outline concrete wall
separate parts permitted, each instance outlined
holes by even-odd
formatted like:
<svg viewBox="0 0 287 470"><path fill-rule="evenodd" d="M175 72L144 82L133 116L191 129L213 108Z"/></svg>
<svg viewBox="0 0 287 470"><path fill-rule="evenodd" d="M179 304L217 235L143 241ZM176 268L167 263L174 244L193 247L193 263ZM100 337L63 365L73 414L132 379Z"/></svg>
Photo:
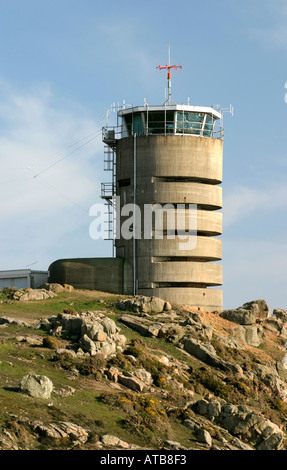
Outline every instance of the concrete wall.
<svg viewBox="0 0 287 470"><path fill-rule="evenodd" d="M223 295L222 290L215 289L211 288L207 289L203 288L193 288L187 287L183 288L177 287L173 288L169 287L170 288L160 288L140 289L139 292L140 295L145 295L149 296L153 295L165 299L169 299L169 302L173 305L187 305L196 308L200 308L204 310L213 312L222 310L223 300Z"/></svg>
<svg viewBox="0 0 287 470"><path fill-rule="evenodd" d="M121 258L80 258L78 259L64 259L58 260L52 263L49 268L49 282L56 282L62 284L69 284L78 289L96 290L120 294L132 293L132 274L131 267L128 262Z"/></svg>
<svg viewBox="0 0 287 470"><path fill-rule="evenodd" d="M222 292L213 290L212 294L207 294L207 286L217 286L222 284L222 266L211 262L221 260L221 241L215 237L222 234L222 215L219 211L222 207L222 189L219 185L222 181L223 141L216 139L200 137L190 135L174 136L153 135L136 137L136 155L134 155L134 137L124 138L117 142L116 161L117 194L121 197L121 206L135 202L141 208L141 235L136 242L120 239L116 244L124 247L125 255L135 269L138 289L138 293L148 292L152 295L159 295L171 302L176 299L177 303L184 303L218 309L222 308ZM189 204L196 205L196 242L191 249L184 245L177 235L171 239L167 238L171 228L177 230L177 222L167 225L168 216L164 218L163 240L156 239L155 220L152 221L152 240L146 239L143 212L146 204L173 204L175 208L179 204L185 205L185 209L178 210L184 212L184 220L189 220ZM134 173L136 177L136 194L134 194ZM122 224L128 217L121 217ZM186 231L189 228L186 222ZM134 259L134 249L136 254Z"/></svg>
<svg viewBox="0 0 287 470"><path fill-rule="evenodd" d="M221 140L195 136L178 136L180 135L170 136L155 135L144 137L141 136L137 137L137 168L138 174L142 177L148 177L152 175L156 177L178 177L191 178L215 184L222 182L222 161L223 143ZM133 137L118 141L117 154L117 178L122 179L130 177L133 154Z"/></svg>
<svg viewBox="0 0 287 470"><path fill-rule="evenodd" d="M189 248L187 240L182 240L177 236L173 239L156 239L146 240L144 239L137 243L137 254L138 258L147 257L154 257L153 262L160 258L175 257L183 258L187 257L191 260L196 260L200 261L203 259L206 261L212 261L221 260L222 256L222 241L218 238L202 236L198 236L194 239L196 244L193 249ZM127 241L121 241L126 248L125 253L128 258L132 260L133 252L131 244Z"/></svg>

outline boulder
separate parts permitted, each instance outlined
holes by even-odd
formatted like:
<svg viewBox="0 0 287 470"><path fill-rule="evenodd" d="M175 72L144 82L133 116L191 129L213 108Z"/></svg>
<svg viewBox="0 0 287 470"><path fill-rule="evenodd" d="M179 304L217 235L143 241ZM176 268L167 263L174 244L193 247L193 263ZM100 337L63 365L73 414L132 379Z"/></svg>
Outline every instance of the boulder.
<svg viewBox="0 0 287 470"><path fill-rule="evenodd" d="M248 310L255 312L257 318L268 318L271 314L270 307L269 307L264 299L258 299L260 300L255 300L247 302L242 305L242 308Z"/></svg>
<svg viewBox="0 0 287 470"><path fill-rule="evenodd" d="M209 343L202 342L189 336L189 337L183 339L183 346L185 351L199 359L207 364L225 371L240 375L243 374L243 370L239 365L226 362L218 356L214 347Z"/></svg>
<svg viewBox="0 0 287 470"><path fill-rule="evenodd" d="M40 288L45 289L48 291L51 291L55 293L68 292L72 292L74 291L74 287L68 284L53 283L49 283L47 282L40 286Z"/></svg>
<svg viewBox="0 0 287 470"><path fill-rule="evenodd" d="M74 287L73 286L68 284L64 284L63 286L65 291L68 292L72 292L74 291Z"/></svg>
<svg viewBox="0 0 287 470"><path fill-rule="evenodd" d="M61 284L57 283L45 283L40 287L43 289L48 290L46 291L51 291L55 293L59 293L64 291L64 287Z"/></svg>
<svg viewBox="0 0 287 470"><path fill-rule="evenodd" d="M278 450L282 449L284 437L283 433L278 426L258 413L251 410L246 406L241 405L237 406L233 404L221 400L219 407L218 403L215 408L209 405L217 403L212 399L202 399L189 406L194 412L212 421L221 427L225 429L234 436L240 436L240 439L246 442L253 442L257 450ZM213 413L216 408L216 414Z"/></svg>
<svg viewBox="0 0 287 470"><path fill-rule="evenodd" d="M91 339L85 334L80 340L80 345L83 350L83 351L88 353L92 356L96 355L98 349L94 341Z"/></svg>
<svg viewBox="0 0 287 470"><path fill-rule="evenodd" d="M116 325L115 321L106 316L102 313L98 311L94 312L88 311L89 312L61 313L56 316L51 316L48 320L51 326L50 328L45 324L45 330L49 329L53 332L61 331L62 334L67 338L79 342L79 347L86 353L93 355L99 352L108 355L114 354L116 352L116 348L121 348L123 349L126 343L126 336L119 334L120 328Z"/></svg>
<svg viewBox="0 0 287 470"><path fill-rule="evenodd" d="M153 326L153 324L152 323L145 320L144 322L140 319L134 316L125 314L121 316L120 321L124 323L124 324L132 329L137 331L143 335L146 336L152 336L152 333L153 329L151 327L151 332L148 328Z"/></svg>
<svg viewBox="0 0 287 470"><path fill-rule="evenodd" d="M30 425L34 431L38 433L39 435L48 437L52 439L65 439L69 438L70 440L75 441L79 443L84 443L87 441L89 434L85 429L80 426L70 422L65 422L51 423L45 424L41 422L37 421L32 421Z"/></svg>
<svg viewBox="0 0 287 470"><path fill-rule="evenodd" d="M283 324L281 319L274 317L272 317L265 320L264 325L265 327L272 330L277 333L278 332L280 333L282 329Z"/></svg>
<svg viewBox="0 0 287 470"><path fill-rule="evenodd" d="M119 375L118 378L118 382L130 389L138 392L142 392L145 389L146 385L143 381L136 377L131 376Z"/></svg>
<svg viewBox="0 0 287 470"><path fill-rule="evenodd" d="M123 441L117 437L112 435L108 435L108 434L101 437L101 441L104 446L109 448L120 447L118 448L129 449L130 447L130 446L127 442Z"/></svg>
<svg viewBox="0 0 287 470"><path fill-rule="evenodd" d="M149 386L153 383L153 381L151 373L150 373L144 369L140 368L142 369L138 369L133 372L133 375Z"/></svg>
<svg viewBox="0 0 287 470"><path fill-rule="evenodd" d="M250 325L255 324L257 319L262 319L270 317L270 309L265 300L261 299L244 303L242 306L235 309L231 309L225 310L220 314L220 316L230 321L237 323L241 325Z"/></svg>
<svg viewBox="0 0 287 470"><path fill-rule="evenodd" d="M24 290L19 290L14 293L13 296L13 300L24 301L31 301L44 300L46 299L55 297L56 293L50 292L44 289L22 289Z"/></svg>
<svg viewBox="0 0 287 470"><path fill-rule="evenodd" d="M226 310L225 310L219 315L223 318L229 321L240 324L241 325L252 325L256 323L256 312L241 308Z"/></svg>
<svg viewBox="0 0 287 470"><path fill-rule="evenodd" d="M164 311L171 311L171 305L164 300L154 296L150 297L142 296L134 296L133 298L122 300L117 303L117 308L121 310L133 311L137 313L141 312L150 313L160 313Z"/></svg>
<svg viewBox="0 0 287 470"><path fill-rule="evenodd" d="M264 338L264 334L263 329L262 327L255 324L253 325L240 325L232 329L232 337L239 340L240 341L247 344L248 345L256 347L260 346L263 342Z"/></svg>
<svg viewBox="0 0 287 470"><path fill-rule="evenodd" d="M113 320L108 317L104 317L102 321L101 322L103 329L106 333L109 336L113 335L119 332L120 330L120 329Z"/></svg>
<svg viewBox="0 0 287 470"><path fill-rule="evenodd" d="M20 392L21 392L35 398L42 398L49 399L53 390L53 383L48 377L40 375L33 374L29 374L24 376L21 381L19 387Z"/></svg>
<svg viewBox="0 0 287 470"><path fill-rule="evenodd" d="M210 448L212 445L212 440L211 436L208 431L202 428L199 428L196 433L197 440L202 443L207 444Z"/></svg>
<svg viewBox="0 0 287 470"><path fill-rule="evenodd" d="M273 309L273 314L272 316L280 320L284 323L287 323L287 310L279 309L280 308L277 308Z"/></svg>

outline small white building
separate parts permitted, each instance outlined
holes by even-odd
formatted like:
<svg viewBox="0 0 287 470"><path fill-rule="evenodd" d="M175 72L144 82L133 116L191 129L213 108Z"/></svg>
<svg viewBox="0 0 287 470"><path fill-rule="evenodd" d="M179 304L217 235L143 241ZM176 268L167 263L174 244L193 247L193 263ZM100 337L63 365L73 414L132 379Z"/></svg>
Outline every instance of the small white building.
<svg viewBox="0 0 287 470"><path fill-rule="evenodd" d="M18 270L10 270L0 271L0 289L7 287L13 287L17 289L30 288L36 288L47 282L48 282L48 271L42 271L27 269L22 269Z"/></svg>

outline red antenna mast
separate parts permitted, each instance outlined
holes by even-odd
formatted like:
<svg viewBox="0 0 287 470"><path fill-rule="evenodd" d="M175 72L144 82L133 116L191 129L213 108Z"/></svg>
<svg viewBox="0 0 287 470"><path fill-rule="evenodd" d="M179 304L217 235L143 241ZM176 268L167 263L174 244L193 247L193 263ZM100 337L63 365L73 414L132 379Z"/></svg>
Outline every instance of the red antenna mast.
<svg viewBox="0 0 287 470"><path fill-rule="evenodd" d="M179 66L175 65L170 65L170 41L168 44L168 65L164 66L159 65L156 67L160 70L165 69L169 70L168 71L167 77L168 81L168 101L167 99L168 104L171 104L171 70L175 70L179 69L182 70L182 65Z"/></svg>

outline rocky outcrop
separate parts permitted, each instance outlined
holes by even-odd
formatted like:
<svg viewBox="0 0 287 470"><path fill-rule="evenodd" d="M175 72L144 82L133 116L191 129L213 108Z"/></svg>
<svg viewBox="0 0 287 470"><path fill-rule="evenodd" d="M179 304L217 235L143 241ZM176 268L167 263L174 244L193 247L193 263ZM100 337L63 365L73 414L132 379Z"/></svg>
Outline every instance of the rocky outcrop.
<svg viewBox="0 0 287 470"><path fill-rule="evenodd" d="M247 302L240 307L233 309L225 310L219 315L223 318L239 325L237 328L233 328L232 332L232 336L249 345L257 347L262 344L264 337L264 330L262 324L268 322L270 318L270 309L265 300L261 299Z"/></svg>
<svg viewBox="0 0 287 470"><path fill-rule="evenodd" d="M257 450L279 450L283 448L284 435L282 431L278 426L254 411L243 405L238 406L228 403L224 400L212 399L201 399L189 406L194 411L219 425L235 436L246 442L251 442Z"/></svg>
<svg viewBox="0 0 287 470"><path fill-rule="evenodd" d="M261 345L263 343L264 337L264 331L262 326L260 325L255 324L253 325L239 325L236 327L232 329L232 337L241 341L241 343L245 343L251 346L257 347Z"/></svg>
<svg viewBox="0 0 287 470"><path fill-rule="evenodd" d="M138 313L142 312L147 313L160 313L164 311L170 311L172 307L168 302L162 299L155 297L138 296L134 296L134 297L127 299L119 301L116 306L118 309L123 310L130 311Z"/></svg>
<svg viewBox="0 0 287 470"><path fill-rule="evenodd" d="M40 422L36 421L32 421L30 424L32 430L42 436L57 440L65 439L69 439L75 443L84 443L87 441L89 434L85 429L80 426L70 422L63 422L44 424Z"/></svg>
<svg viewBox="0 0 287 470"><path fill-rule="evenodd" d="M182 342L184 350L190 354L196 357L207 364L225 371L241 375L243 374L243 370L239 365L230 363L225 361L218 356L214 347L209 343L205 343L191 337L183 338Z"/></svg>
<svg viewBox="0 0 287 470"><path fill-rule="evenodd" d="M108 356L122 350L126 344L126 340L125 336L120 334L120 329L112 319L98 311L94 312L89 311L87 312L63 313L48 318L49 325L45 320L43 323L43 329L55 334L60 328L61 336L73 340L75 351L79 350L80 355L83 352L93 356L99 353Z"/></svg>
<svg viewBox="0 0 287 470"><path fill-rule="evenodd" d="M45 283L39 287L42 289L46 289L44 290L50 291L54 293L68 292L72 292L74 291L74 287L70 285L66 284L52 283Z"/></svg>
<svg viewBox="0 0 287 470"><path fill-rule="evenodd" d="M44 289L31 289L27 288L29 289L17 290L13 295L13 300L24 301L31 301L46 300L46 299L55 297L56 294L51 291L48 291Z"/></svg>
<svg viewBox="0 0 287 470"><path fill-rule="evenodd" d="M279 320L280 320L284 323L287 323L287 310L279 309L280 308L276 308L274 309L273 310L273 314L272 316Z"/></svg>
<svg viewBox="0 0 287 470"><path fill-rule="evenodd" d="M19 326L27 328L31 328L31 325L21 320L13 319L6 317L0 317L0 326L4 326L13 325Z"/></svg>
<svg viewBox="0 0 287 470"><path fill-rule="evenodd" d="M221 317L233 322L237 323L241 325L251 325L255 324L257 319L262 319L270 317L270 309L265 300L261 299L253 301L243 304L242 306L235 309L224 310L221 314Z"/></svg>

